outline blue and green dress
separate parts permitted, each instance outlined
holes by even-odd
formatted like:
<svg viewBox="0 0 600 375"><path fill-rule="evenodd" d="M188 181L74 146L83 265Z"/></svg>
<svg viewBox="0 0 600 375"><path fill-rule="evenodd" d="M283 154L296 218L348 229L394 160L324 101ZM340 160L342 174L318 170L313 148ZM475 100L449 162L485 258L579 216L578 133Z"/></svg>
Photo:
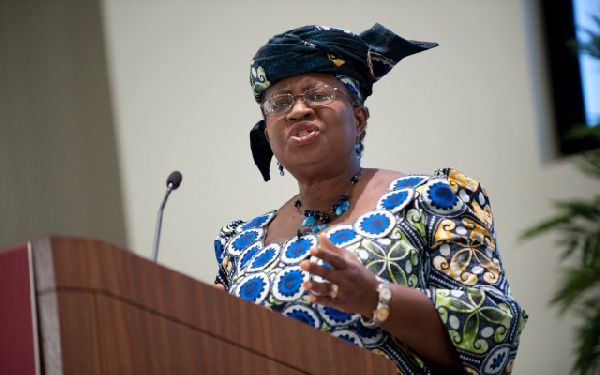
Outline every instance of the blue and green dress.
<svg viewBox="0 0 600 375"><path fill-rule="evenodd" d="M524 311L511 294L497 247L492 213L487 193L480 183L451 168L437 170L433 175L408 175L392 181L373 209L363 214L352 224L332 225L323 230L333 244L357 256L368 269L378 276L394 283L421 290L431 299L468 374L510 374L527 317ZM268 226L276 215L275 210L248 221L235 221L222 228L215 242L215 253L220 267L214 283L223 284L229 293L303 322L317 329L395 360L400 374L432 374L437 372L436 366L420 356L383 329L368 329L361 324L360 315L342 312L333 308L310 303L303 282L313 277L298 267L302 260L311 259L308 250L317 244L316 234L306 233L300 237L294 236L283 242L264 243Z"/></svg>

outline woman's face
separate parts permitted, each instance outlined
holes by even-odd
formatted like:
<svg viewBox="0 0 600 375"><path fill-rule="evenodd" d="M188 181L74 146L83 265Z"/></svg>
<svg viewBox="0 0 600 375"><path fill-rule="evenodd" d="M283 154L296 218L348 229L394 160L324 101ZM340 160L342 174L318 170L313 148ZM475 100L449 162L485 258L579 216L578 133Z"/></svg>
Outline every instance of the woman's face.
<svg viewBox="0 0 600 375"><path fill-rule="evenodd" d="M331 75L316 73L289 77L278 82L269 88L266 93L265 98L270 98L277 94L288 93L296 96L289 112L280 115L266 116L266 128L265 133L275 156L282 165L292 172L301 167L305 168L322 166L327 167L336 167L347 166L357 162L354 146L366 123L366 110L361 106L355 107L345 95L346 91L343 83ZM300 94L309 89L325 85L338 89L344 93L336 92L335 99L328 105L313 106L307 105Z"/></svg>

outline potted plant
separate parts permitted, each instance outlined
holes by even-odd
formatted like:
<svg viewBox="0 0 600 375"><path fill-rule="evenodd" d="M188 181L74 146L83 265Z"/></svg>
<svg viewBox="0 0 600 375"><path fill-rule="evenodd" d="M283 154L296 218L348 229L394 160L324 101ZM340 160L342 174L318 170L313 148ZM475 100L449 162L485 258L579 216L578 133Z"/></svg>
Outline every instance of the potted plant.
<svg viewBox="0 0 600 375"><path fill-rule="evenodd" d="M525 231L521 238L527 239L552 231L558 232L560 246L564 248L564 259L568 258L574 261L568 266L563 266L562 282L550 302L558 307L561 314L571 311L580 317L583 323L577 328L576 343L576 356L572 371L582 375L593 374L595 370L600 369L600 193L588 199L577 199L555 202L556 215ZM579 167L583 172L600 179L600 148L586 152L578 161ZM600 35L589 30L585 30L591 37L591 41L585 44L573 42L573 46L577 52L583 52L600 60ZM596 137L600 142L600 124L593 127L581 126L570 136L577 137ZM600 17L596 16L593 18L600 28Z"/></svg>

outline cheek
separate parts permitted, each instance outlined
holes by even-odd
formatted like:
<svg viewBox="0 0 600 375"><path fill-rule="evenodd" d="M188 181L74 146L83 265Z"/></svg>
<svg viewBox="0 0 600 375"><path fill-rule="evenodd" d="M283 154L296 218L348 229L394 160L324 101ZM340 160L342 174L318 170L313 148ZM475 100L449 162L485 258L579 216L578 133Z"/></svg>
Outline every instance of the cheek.
<svg viewBox="0 0 600 375"><path fill-rule="evenodd" d="M265 127L265 135L267 139L270 143L272 139L273 138L277 136L277 127L272 123L267 121Z"/></svg>
<svg viewBox="0 0 600 375"><path fill-rule="evenodd" d="M284 134L283 133L276 124L271 124L267 123L265 130L265 135L272 149L274 149L278 147L281 143L284 138Z"/></svg>
<svg viewBox="0 0 600 375"><path fill-rule="evenodd" d="M345 133L348 137L352 137L353 138L357 136L357 120L353 113L351 111L350 113L346 113L340 120L340 126L343 127Z"/></svg>

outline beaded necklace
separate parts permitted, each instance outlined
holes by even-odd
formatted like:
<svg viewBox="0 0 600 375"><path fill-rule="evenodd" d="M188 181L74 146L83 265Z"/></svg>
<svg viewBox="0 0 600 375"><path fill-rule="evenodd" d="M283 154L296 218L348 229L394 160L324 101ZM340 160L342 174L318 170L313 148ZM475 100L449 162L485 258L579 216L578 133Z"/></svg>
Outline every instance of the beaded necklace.
<svg viewBox="0 0 600 375"><path fill-rule="evenodd" d="M331 218L329 213L316 210L301 209L302 204L299 198L294 202L294 206L305 216L301 224L304 227L313 227L311 232L316 233L328 226ZM330 210L333 213L338 217L348 210L350 206L349 196L348 195L351 189L359 180L360 169L359 172L352 177L344 194L339 199L335 201ZM299 228L296 235L300 238L303 233Z"/></svg>

